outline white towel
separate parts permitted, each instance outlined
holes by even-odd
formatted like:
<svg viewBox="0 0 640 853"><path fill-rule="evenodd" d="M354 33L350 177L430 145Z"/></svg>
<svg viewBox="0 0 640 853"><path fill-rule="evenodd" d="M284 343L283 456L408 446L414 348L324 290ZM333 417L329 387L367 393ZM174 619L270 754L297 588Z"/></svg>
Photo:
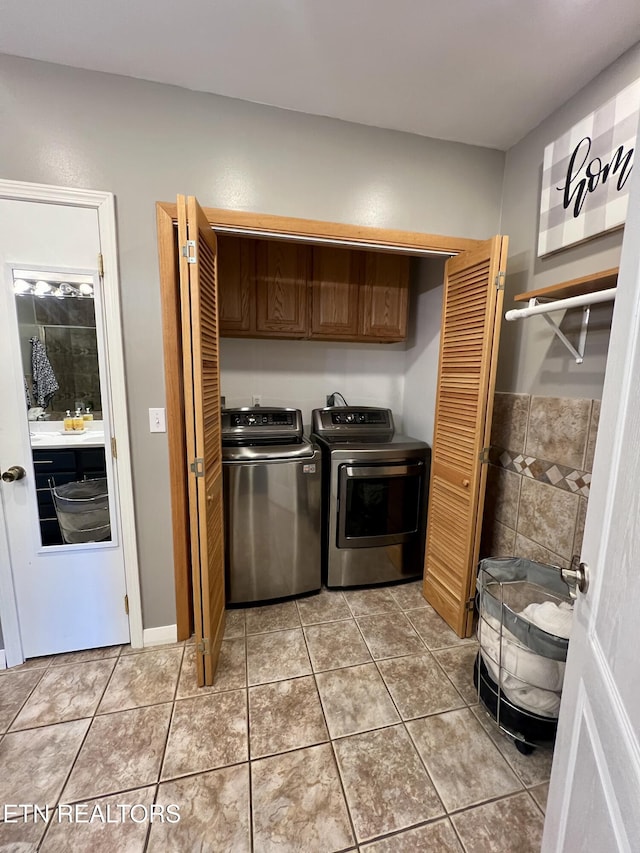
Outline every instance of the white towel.
<svg viewBox="0 0 640 853"><path fill-rule="evenodd" d="M480 638L482 647L492 664L490 668L497 680L498 666L501 665L503 670L503 679L511 677L512 686L528 686L540 688L546 691L561 691L565 669L565 662L552 660L536 653L525 647L521 643L513 634L503 627L502 632L502 654L500 658L500 621L486 614L480 626Z"/></svg>
<svg viewBox="0 0 640 853"><path fill-rule="evenodd" d="M558 716L565 669L565 663L547 658L528 649L510 632L502 625L502 643L500 639L501 626L498 619L485 614L480 625L480 636L483 658L490 673L505 695L515 706L539 715L554 718ZM559 604L548 602L529 604L520 614L530 622L548 633L566 639L570 636L573 607L564 601Z"/></svg>
<svg viewBox="0 0 640 853"><path fill-rule="evenodd" d="M568 602L555 603L550 601L538 603L533 603L527 606L520 614L530 622L548 633L564 639L569 639L571 631L573 608Z"/></svg>

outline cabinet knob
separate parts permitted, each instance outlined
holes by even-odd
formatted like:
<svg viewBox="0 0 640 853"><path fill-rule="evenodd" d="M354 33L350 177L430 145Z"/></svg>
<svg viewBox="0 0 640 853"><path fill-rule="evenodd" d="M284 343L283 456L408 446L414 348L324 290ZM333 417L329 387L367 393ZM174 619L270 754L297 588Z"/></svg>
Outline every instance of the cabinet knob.
<svg viewBox="0 0 640 853"><path fill-rule="evenodd" d="M20 466L12 466L2 473L2 481L9 483L22 479L26 476L26 472L24 468Z"/></svg>
<svg viewBox="0 0 640 853"><path fill-rule="evenodd" d="M464 488L468 488L470 484L470 483L469 479L466 479L466 478L462 480L462 485Z"/></svg>

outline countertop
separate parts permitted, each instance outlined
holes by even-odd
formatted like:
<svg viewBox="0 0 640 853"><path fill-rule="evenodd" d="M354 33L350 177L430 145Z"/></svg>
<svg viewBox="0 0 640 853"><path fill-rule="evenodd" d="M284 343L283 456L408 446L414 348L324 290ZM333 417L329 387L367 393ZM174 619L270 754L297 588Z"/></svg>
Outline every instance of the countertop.
<svg viewBox="0 0 640 853"><path fill-rule="evenodd" d="M103 425L103 421L90 421L84 431L64 433L62 421L50 422L37 422L29 422L30 440L32 449L59 449L83 447L101 447L105 444Z"/></svg>

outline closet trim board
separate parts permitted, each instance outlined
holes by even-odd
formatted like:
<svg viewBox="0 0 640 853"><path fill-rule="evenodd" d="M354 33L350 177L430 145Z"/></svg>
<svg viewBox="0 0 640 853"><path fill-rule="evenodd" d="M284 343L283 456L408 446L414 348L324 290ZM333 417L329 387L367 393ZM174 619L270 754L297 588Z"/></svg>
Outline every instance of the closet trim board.
<svg viewBox="0 0 640 853"><path fill-rule="evenodd" d="M415 232L296 218L204 207L203 210L214 231L217 227L224 229L230 228L242 230L250 237L254 231L256 236L275 239L279 233L286 240L298 238L310 242L315 238L323 241L329 240L339 244L347 242L361 244L364 250L372 244L372 251L388 252L418 250L453 255L479 247L485 241ZM157 202L157 208L162 210L176 222L176 203Z"/></svg>
<svg viewBox="0 0 640 853"><path fill-rule="evenodd" d="M170 485L177 636L178 642L190 638L194 630L193 591L191 565L190 524L188 495L185 416L182 357L181 302L178 281L178 252L177 229L172 217L162 206L156 205L162 317L167 436L168 440ZM167 341L173 342L173 346L167 347Z"/></svg>

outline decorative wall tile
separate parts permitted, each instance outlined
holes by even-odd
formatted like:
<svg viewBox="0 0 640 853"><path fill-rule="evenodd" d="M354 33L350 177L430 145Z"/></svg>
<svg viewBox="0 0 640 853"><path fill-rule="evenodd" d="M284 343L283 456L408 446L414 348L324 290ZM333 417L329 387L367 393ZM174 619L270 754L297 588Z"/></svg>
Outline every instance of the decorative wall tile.
<svg viewBox="0 0 640 853"><path fill-rule="evenodd" d="M494 556L512 556L516 553L515 548L516 530L508 527L493 519L489 519L485 521L483 529L481 551L481 557Z"/></svg>
<svg viewBox="0 0 640 853"><path fill-rule="evenodd" d="M519 452L524 452L529 411L530 396L525 394L517 394L496 392L494 399L491 439L491 444Z"/></svg>
<svg viewBox="0 0 640 853"><path fill-rule="evenodd" d="M520 505L518 517L517 532L559 555L571 560L578 508L578 496L569 494L551 486L528 478L523 478L520 499Z"/></svg>
<svg viewBox="0 0 640 853"><path fill-rule="evenodd" d="M579 469L583 468L591 410L591 400L584 399L539 397L533 396L531 401L525 453L530 456L547 460L552 460L556 463Z"/></svg>
<svg viewBox="0 0 640 853"><path fill-rule="evenodd" d="M490 461L495 466L511 472L555 486L566 491L588 497L590 488L591 473L566 466L539 458L525 455L495 447L490 454Z"/></svg>
<svg viewBox="0 0 640 853"><path fill-rule="evenodd" d="M539 397L510 394L496 394L482 533L480 556L520 556L555 565L568 566L573 555L580 554L593 464L593 458L600 413L600 400ZM519 482L519 491L515 486L515 476Z"/></svg>
<svg viewBox="0 0 640 853"><path fill-rule="evenodd" d="M521 478L514 472L490 464L487 474L487 489L485 499L485 515L489 514L497 521L507 526L515 529L517 517Z"/></svg>
<svg viewBox="0 0 640 853"><path fill-rule="evenodd" d="M574 539L573 550L574 555L581 555L582 543L584 533L586 514L588 503L587 499L580 497L579 502L577 520Z"/></svg>
<svg viewBox="0 0 640 853"><path fill-rule="evenodd" d="M599 423L601 404L601 400L592 400L591 418L585 454L584 469L592 473L595 448Z"/></svg>
<svg viewBox="0 0 640 853"><path fill-rule="evenodd" d="M570 566L570 560L562 557L550 551L543 546L517 533L515 541L515 550L514 552L517 556L532 560L549 565L558 565L565 568Z"/></svg>

